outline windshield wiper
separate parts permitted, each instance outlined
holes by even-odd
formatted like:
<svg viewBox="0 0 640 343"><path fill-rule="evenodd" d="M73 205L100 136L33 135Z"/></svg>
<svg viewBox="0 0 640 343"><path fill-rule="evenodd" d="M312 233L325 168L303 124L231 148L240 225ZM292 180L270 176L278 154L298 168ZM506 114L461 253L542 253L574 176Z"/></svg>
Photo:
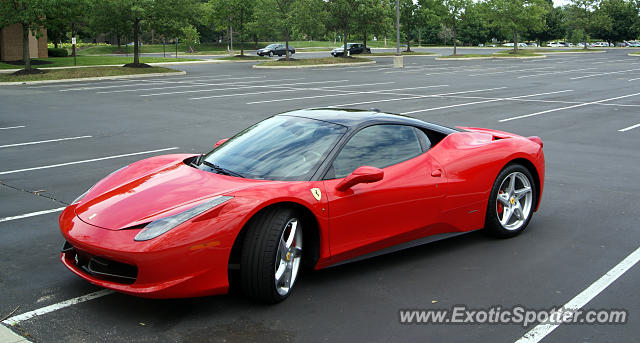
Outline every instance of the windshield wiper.
<svg viewBox="0 0 640 343"><path fill-rule="evenodd" d="M230 176L234 176L244 178L246 177L241 174L225 168L223 168L217 165L204 160L201 163L211 168L217 172L217 173Z"/></svg>

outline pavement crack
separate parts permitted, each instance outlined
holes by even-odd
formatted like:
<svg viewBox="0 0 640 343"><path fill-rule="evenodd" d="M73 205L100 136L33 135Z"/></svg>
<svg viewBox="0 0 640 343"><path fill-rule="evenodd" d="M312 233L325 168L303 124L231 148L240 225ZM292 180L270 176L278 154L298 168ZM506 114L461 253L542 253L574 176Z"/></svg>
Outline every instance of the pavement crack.
<svg viewBox="0 0 640 343"><path fill-rule="evenodd" d="M0 181L0 186L2 186L21 192L29 194L34 196L39 197L45 198L58 203L68 206L69 204L52 196L44 194L43 193L47 191L45 190L28 190L18 187L10 185L2 181Z"/></svg>

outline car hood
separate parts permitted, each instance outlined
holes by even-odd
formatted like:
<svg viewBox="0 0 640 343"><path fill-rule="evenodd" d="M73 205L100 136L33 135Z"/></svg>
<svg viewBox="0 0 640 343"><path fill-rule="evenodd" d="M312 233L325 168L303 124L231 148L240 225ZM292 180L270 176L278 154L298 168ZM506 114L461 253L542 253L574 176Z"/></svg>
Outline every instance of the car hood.
<svg viewBox="0 0 640 343"><path fill-rule="evenodd" d="M96 184L76 206L76 215L83 221L89 224L111 230L119 230L133 227L176 214L218 195L232 195L234 191L263 184L269 181L243 179L204 171L187 165L182 161L191 155L171 155L140 161L110 175Z"/></svg>

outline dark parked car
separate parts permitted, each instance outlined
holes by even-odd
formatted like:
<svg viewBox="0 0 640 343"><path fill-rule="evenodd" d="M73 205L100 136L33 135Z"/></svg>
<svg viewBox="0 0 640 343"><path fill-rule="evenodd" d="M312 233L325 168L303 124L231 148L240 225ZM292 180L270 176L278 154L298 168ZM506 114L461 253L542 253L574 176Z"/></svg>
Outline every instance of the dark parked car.
<svg viewBox="0 0 640 343"><path fill-rule="evenodd" d="M371 53L371 49L369 47L365 47L364 44L360 43L347 43L347 50L348 50L350 54L360 54L365 52L366 51L367 53ZM331 54L335 57L342 56L344 55L344 47L340 47L333 50L332 50Z"/></svg>
<svg viewBox="0 0 640 343"><path fill-rule="evenodd" d="M276 55L281 56L286 55L286 45L284 44L271 44L266 47L262 49L257 50L257 55L261 56L265 56L265 55L270 57L274 55ZM295 49L291 46L289 46L289 51L291 55L295 53Z"/></svg>

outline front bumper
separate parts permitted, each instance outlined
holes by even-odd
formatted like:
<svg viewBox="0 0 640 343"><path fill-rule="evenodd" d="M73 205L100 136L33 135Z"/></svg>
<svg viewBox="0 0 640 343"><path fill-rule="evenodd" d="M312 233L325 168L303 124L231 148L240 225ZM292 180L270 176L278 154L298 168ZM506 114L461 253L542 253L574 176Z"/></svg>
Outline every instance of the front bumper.
<svg viewBox="0 0 640 343"><path fill-rule="evenodd" d="M188 238L178 239L165 237L144 242L137 242L133 239L140 229L121 230L117 231L100 228L81 221L75 214L75 206L68 206L60 216L60 229L66 241L60 256L62 263L75 274L96 285L132 295L153 298L175 298L192 297L226 293L228 289L228 266L231 244L223 244L220 240L206 243L193 241Z"/></svg>

